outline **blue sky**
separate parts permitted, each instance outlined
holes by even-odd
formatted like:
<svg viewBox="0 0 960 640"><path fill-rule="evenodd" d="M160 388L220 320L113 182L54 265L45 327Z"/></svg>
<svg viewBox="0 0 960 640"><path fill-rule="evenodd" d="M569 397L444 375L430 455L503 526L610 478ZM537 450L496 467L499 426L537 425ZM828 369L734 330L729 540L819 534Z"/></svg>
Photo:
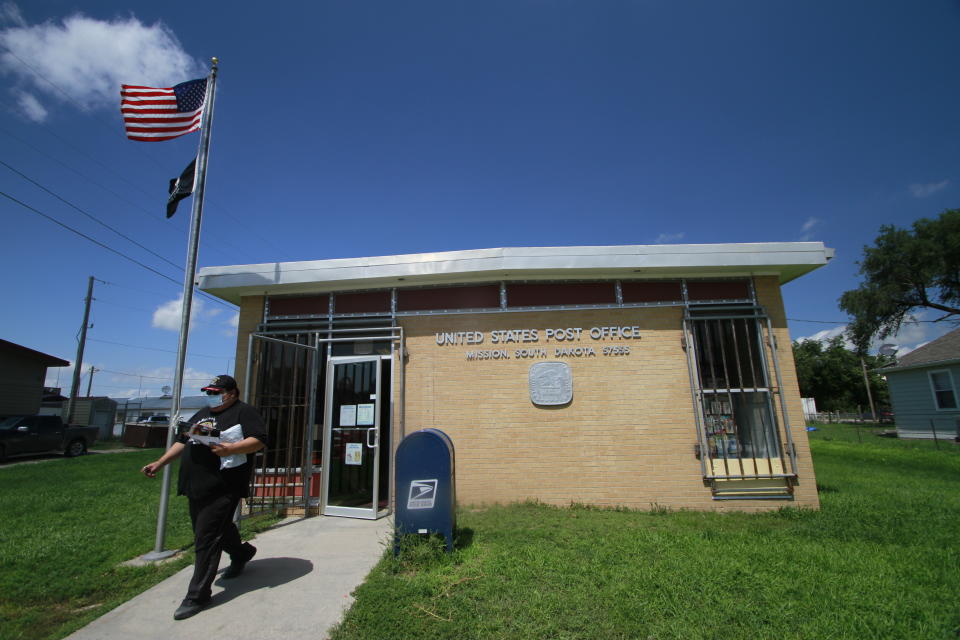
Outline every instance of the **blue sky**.
<svg viewBox="0 0 960 640"><path fill-rule="evenodd" d="M167 185L196 153L198 134L158 144L127 141L118 109L120 83L166 86L207 74L211 55L220 58L220 71L199 266L366 256L493 247L819 240L838 252L831 264L783 288L793 339L836 334L844 324L836 299L858 283L855 262L883 224L903 225L960 206L959 5L956 1L615 1L575 2L523 0L281 3L274 8L228 10L220 3L37 2L0 4L0 183L4 246L0 256L7 305L1 338L73 361L88 275L98 279L83 371L94 365L93 394L119 396L156 392L173 378L190 200L171 221L163 219ZM201 298L190 336L186 391L233 366L236 312L231 306ZM951 328L925 322L907 326L895 341L909 349ZM168 276L158 275L59 226L9 196ZM51 369L49 382L69 389L70 369ZM137 241L132 244L83 213Z"/></svg>

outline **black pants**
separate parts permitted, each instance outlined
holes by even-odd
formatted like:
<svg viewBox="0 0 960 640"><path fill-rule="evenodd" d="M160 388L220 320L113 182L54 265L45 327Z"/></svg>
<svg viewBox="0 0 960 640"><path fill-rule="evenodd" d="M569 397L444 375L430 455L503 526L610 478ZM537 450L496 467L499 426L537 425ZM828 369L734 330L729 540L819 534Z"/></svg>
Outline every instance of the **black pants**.
<svg viewBox="0 0 960 640"><path fill-rule="evenodd" d="M242 543L238 529L233 522L233 516L240 499L239 496L227 494L202 500L189 499L190 514L195 537L195 562L194 573L188 587L187 598L201 603L211 597L211 586L217 573L222 551L232 556L241 551Z"/></svg>

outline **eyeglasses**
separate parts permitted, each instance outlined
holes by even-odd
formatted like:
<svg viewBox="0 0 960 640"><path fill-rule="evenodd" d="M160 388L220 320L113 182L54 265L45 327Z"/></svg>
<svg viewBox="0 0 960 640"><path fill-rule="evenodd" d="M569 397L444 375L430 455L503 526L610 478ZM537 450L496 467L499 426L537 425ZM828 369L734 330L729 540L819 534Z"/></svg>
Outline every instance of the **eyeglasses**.
<svg viewBox="0 0 960 640"><path fill-rule="evenodd" d="M219 395L223 392L222 391L212 390L208 390L204 393L208 396L214 396Z"/></svg>

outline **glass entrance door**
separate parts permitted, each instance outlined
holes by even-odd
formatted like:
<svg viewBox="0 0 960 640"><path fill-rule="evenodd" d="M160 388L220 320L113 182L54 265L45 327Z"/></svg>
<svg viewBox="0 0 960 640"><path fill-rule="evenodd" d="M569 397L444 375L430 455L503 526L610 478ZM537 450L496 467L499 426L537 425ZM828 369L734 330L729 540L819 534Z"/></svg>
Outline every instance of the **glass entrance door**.
<svg viewBox="0 0 960 640"><path fill-rule="evenodd" d="M324 515L333 515L372 519L377 517L379 503L387 498L382 488L381 447L382 406L389 407L389 400L382 396L390 390L382 381L382 359L378 356L331 357L327 366L324 447Z"/></svg>

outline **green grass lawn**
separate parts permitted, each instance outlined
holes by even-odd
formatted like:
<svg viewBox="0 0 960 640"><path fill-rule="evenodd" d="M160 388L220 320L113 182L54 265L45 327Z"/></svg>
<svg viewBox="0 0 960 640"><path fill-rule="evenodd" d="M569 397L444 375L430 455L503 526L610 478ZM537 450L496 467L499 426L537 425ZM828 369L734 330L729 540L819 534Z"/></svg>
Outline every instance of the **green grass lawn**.
<svg viewBox="0 0 960 640"><path fill-rule="evenodd" d="M159 477L152 481L139 474L140 467L158 457L160 449L65 458L54 456L37 464L0 465L0 640L53 639L62 637L194 561L191 553L161 566L126 567L119 564L152 550L154 544L160 491ZM193 542L185 499L174 497L169 502L166 548L185 548ZM245 525L244 533L253 529Z"/></svg>
<svg viewBox="0 0 960 640"><path fill-rule="evenodd" d="M410 545L397 560L388 552L356 594L356 602L334 634L334 639L498 638L695 639L838 638L957 639L960 626L960 452L953 443L877 438L873 430L845 425L824 425L810 434L822 504L820 512L788 507L765 514L601 510L582 507L557 508L532 504L460 509L458 550L444 554L437 539ZM119 564L152 549L160 485L139 475L139 467L159 454L157 450L51 459L35 464L0 467L0 639L54 640L63 636L193 561L190 553L168 565L134 568ZM167 548L187 546L191 540L185 499L172 498L170 504ZM270 523L244 523L244 535Z"/></svg>
<svg viewBox="0 0 960 640"><path fill-rule="evenodd" d="M447 556L436 541L410 545L397 561L388 553L356 593L356 602L333 636L335 640L382 638L588 638L693 639L836 638L957 639L960 623L960 456L954 445L880 438L849 425L824 425L810 434L822 504L820 512L789 507L763 514L681 512L640 512L551 507L533 504L460 510L458 550Z"/></svg>

